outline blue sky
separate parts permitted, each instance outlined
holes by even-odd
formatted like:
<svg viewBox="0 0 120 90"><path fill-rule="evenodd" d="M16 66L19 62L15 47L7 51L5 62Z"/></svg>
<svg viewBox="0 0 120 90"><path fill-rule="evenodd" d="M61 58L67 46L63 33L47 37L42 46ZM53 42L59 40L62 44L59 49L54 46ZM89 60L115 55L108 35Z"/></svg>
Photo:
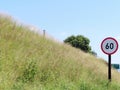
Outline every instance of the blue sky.
<svg viewBox="0 0 120 90"><path fill-rule="evenodd" d="M0 3L0 12L9 14L11 15L22 22L33 25L41 29L41 30L45 29L47 32L49 34L55 38L61 41L62 41L67 37L71 35L83 35L89 38L91 42L90 44L92 48L96 53L97 51L98 56L107 60L107 55L106 55L101 51L100 46L101 43L103 39L110 36L116 38L118 41L119 43L120 39L120 0L17 0L13 1L5 0L1 0ZM112 63L120 63L120 52L119 50L113 55L112 56Z"/></svg>

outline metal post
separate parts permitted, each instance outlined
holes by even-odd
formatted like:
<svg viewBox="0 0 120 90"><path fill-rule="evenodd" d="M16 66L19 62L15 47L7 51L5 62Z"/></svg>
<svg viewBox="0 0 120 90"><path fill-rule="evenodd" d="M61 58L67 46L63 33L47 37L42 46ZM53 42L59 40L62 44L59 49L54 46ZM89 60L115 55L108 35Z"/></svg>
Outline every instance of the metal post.
<svg viewBox="0 0 120 90"><path fill-rule="evenodd" d="M111 55L108 55L108 78L110 82L111 80Z"/></svg>
<svg viewBox="0 0 120 90"><path fill-rule="evenodd" d="M45 38L45 30L43 30L43 35Z"/></svg>

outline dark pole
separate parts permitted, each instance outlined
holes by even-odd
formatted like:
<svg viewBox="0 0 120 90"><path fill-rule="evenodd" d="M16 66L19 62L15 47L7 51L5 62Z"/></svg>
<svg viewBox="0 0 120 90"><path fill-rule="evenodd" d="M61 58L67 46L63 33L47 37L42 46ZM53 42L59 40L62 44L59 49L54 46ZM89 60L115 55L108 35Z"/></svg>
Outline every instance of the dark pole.
<svg viewBox="0 0 120 90"><path fill-rule="evenodd" d="M110 82L111 80L111 55L108 55L108 78Z"/></svg>
<svg viewBox="0 0 120 90"><path fill-rule="evenodd" d="M45 30L43 30L43 35L45 38Z"/></svg>

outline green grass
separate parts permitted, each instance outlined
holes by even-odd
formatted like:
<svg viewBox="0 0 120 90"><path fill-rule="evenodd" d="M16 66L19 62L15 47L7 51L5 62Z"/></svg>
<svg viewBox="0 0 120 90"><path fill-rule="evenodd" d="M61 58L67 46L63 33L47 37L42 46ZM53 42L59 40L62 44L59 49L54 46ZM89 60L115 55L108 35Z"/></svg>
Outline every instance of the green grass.
<svg viewBox="0 0 120 90"><path fill-rule="evenodd" d="M107 66L104 61L93 56L89 54L83 52L68 45L60 43L44 37L30 30L24 26L16 24L11 17L7 17L2 15L0 15L0 90L120 90L120 84L119 86L120 80L120 74L112 68L112 80L111 84L107 79Z"/></svg>

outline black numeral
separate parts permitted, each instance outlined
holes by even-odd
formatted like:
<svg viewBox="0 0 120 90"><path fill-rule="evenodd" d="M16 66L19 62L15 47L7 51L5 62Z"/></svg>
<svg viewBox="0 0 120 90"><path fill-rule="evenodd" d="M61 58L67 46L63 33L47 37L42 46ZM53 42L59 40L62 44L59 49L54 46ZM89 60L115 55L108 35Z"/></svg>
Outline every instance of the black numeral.
<svg viewBox="0 0 120 90"><path fill-rule="evenodd" d="M107 43L105 47L107 49L113 49L114 48L114 44L112 43Z"/></svg>

